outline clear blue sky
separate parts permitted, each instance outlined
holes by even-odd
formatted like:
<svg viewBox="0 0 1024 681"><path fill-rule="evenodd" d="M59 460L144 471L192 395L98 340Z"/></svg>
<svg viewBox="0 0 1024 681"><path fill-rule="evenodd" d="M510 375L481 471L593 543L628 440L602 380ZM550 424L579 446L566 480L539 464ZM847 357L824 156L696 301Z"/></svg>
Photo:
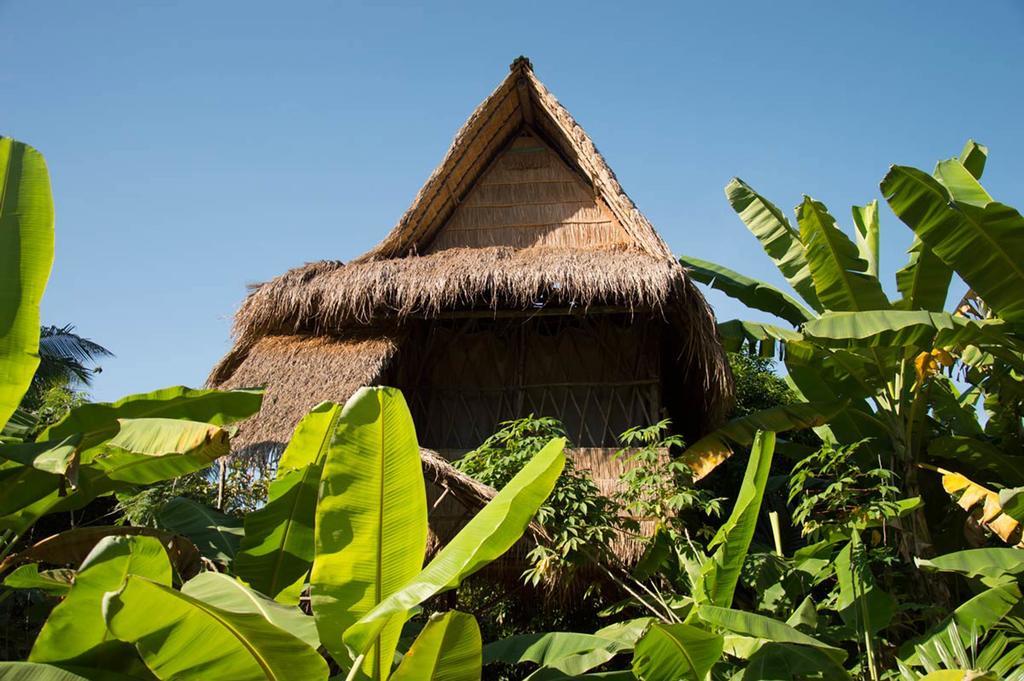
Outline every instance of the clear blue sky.
<svg viewBox="0 0 1024 681"><path fill-rule="evenodd" d="M722 186L736 174L789 210L804 192L826 202L848 228L850 205L878 197L877 184L891 162L929 168L973 136L992 148L985 184L999 200L1023 207L1024 4L1018 0L975 2L674 2L665 4L581 2L431 4L429 8L390 2L110 2L0 0L0 132L37 146L49 160L57 209L57 258L42 312L47 323L71 323L115 352L93 389L98 400L179 383L198 385L229 346L230 318L246 287L313 259L350 259L372 246L396 222L471 110L500 81L516 54L531 56L537 73L589 132L629 192L675 250L710 259L781 285L781 279L723 199ZM884 213L882 266L889 286L909 241L909 230ZM720 320L746 314L738 305L711 295Z"/></svg>

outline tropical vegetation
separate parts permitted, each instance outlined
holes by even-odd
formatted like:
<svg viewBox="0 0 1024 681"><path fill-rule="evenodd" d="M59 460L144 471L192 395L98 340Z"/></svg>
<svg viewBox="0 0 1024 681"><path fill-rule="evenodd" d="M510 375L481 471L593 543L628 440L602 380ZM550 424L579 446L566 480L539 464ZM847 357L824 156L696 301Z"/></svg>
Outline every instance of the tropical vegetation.
<svg viewBox="0 0 1024 681"><path fill-rule="evenodd" d="M1024 221L1016 210L994 200L980 183L989 150L974 142L930 173L894 165L881 182L882 198L914 235L907 264L895 275L896 298L889 297L880 277L879 202L853 207L851 239L823 204L804 196L793 223L780 209L738 178L726 187L727 200L793 289L788 292L706 260L682 257L693 278L779 320L775 323L726 320L718 330L731 355L738 402L726 424L695 442L683 442L667 422L640 424L623 433L621 457L629 462L615 495L604 494L569 456L561 423L542 415L506 423L456 465L489 499L443 547L431 544L423 463L412 418L401 391L384 387L362 388L344 404L322 403L302 418L278 462L227 463L233 426L261 408L262 391L167 388L97 404L76 393L106 350L63 327L41 327L38 308L52 264L54 217L45 160L24 143L0 137L0 379L0 604L3 614L0 679L533 679L1024 679L1024 609L1022 602L1024 497ZM529 548L518 600L501 600L484 568L523 542ZM609 547L616 541L637 542L640 558L627 566ZM561 616L515 617L532 598L532 609ZM959 279L968 292L946 305ZM76 397L46 398L55 386ZM230 465L237 489L226 488Z"/></svg>

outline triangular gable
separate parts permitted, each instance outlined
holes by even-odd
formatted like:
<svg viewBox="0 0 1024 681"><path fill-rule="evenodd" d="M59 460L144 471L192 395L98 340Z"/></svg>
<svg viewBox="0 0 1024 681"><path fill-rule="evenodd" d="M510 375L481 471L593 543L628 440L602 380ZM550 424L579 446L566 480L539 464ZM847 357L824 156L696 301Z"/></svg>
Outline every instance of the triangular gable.
<svg viewBox="0 0 1024 681"><path fill-rule="evenodd" d="M504 245L528 245L549 243L553 245L625 243L657 257L672 258L670 250L623 190L589 137L533 73L530 61L520 56L511 66L510 74L474 112L457 134L448 154L421 189L411 206L384 240L360 260L401 257L459 245ZM566 172L579 179L582 191L593 201L574 216L566 207L567 217L534 229L534 238L528 237L528 221L512 225L522 227L522 231L498 230L470 219L472 211L459 208L487 203L486 192L473 191L489 173L495 173L513 151L518 140L525 137L543 145L560 165L552 164L552 172ZM503 216L511 220L512 210ZM523 208L524 212L540 208Z"/></svg>
<svg viewBox="0 0 1024 681"><path fill-rule="evenodd" d="M592 187L529 128L524 128L490 164L424 250L429 253L459 247L508 246L518 248L541 246L594 247L631 245L632 239L604 203L594 195Z"/></svg>

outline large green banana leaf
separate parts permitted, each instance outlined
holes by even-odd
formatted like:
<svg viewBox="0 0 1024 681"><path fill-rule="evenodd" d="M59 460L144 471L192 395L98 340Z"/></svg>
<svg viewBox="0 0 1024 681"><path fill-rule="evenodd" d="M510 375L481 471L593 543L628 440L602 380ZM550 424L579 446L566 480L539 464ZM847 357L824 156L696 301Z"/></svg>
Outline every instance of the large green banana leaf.
<svg viewBox="0 0 1024 681"><path fill-rule="evenodd" d="M836 311L856 311L889 309L890 305L877 278L869 274L869 264L859 257L858 248L836 225L834 220L823 204L804 196L804 200L797 210L801 239L804 245L808 264L819 299L826 309Z"/></svg>
<svg viewBox="0 0 1024 681"><path fill-rule="evenodd" d="M726 197L732 207L759 242L791 286L814 310L820 312L824 310L814 285L799 232L792 227L783 213L773 204L758 194L739 178L733 178L725 188Z"/></svg>
<svg viewBox="0 0 1024 681"><path fill-rule="evenodd" d="M919 568L958 573L968 577L974 577L994 584L1024 574L1024 551L1014 548L981 548L954 552L931 559L916 558L915 562Z"/></svg>
<svg viewBox="0 0 1024 681"><path fill-rule="evenodd" d="M108 628L118 639L133 644L150 670L158 679L230 679L234 681L279 681L298 679L313 681L327 679L328 664L316 651L298 638L276 627L259 614L228 612L140 576L130 575L121 590L107 594L104 601L104 613Z"/></svg>
<svg viewBox="0 0 1024 681"><path fill-rule="evenodd" d="M930 248L915 235L913 242L908 251L908 263L896 273L897 288L902 297L894 306L894 308L908 310L921 309L940 313L944 308L953 272L952 268L938 258Z"/></svg>
<svg viewBox="0 0 1024 681"><path fill-rule="evenodd" d="M871 277L879 277L880 230L877 199L864 206L852 206L852 216L854 221L856 242L859 257L866 262L868 266L866 272Z"/></svg>
<svg viewBox="0 0 1024 681"><path fill-rule="evenodd" d="M207 424L181 420L153 418L138 418L115 422L115 430L107 432L103 442L83 451L78 444L69 462L68 477L43 473L32 467L0 464L0 483L5 485L18 479L17 494L0 501L0 526L22 532L43 515L80 508L96 497L141 484L148 484L173 478L206 468L217 458L228 453L229 445L226 430ZM55 444L61 448L67 443L66 439Z"/></svg>
<svg viewBox="0 0 1024 681"><path fill-rule="evenodd" d="M410 611L428 598L459 585L463 580L503 554L519 539L533 517L552 491L565 463L564 438L557 438L550 442L532 458L450 542L439 551L423 571L401 589L384 600L345 632L344 641L360 655L369 649L378 635L389 623L405 621Z"/></svg>
<svg viewBox="0 0 1024 681"><path fill-rule="evenodd" d="M917 169L894 165L881 183L882 192L893 210L938 257L958 272L965 282L1003 319L1016 322L1024 319L1024 296L1019 295L1024 283L1024 220L1016 210L995 201L982 206L956 200L942 183ZM958 190L968 198L979 196L976 190L969 191L975 182L966 168L946 180L964 185ZM947 168L947 175L954 175L954 170Z"/></svg>
<svg viewBox="0 0 1024 681"><path fill-rule="evenodd" d="M315 525L315 555L311 572L311 600L322 642L337 661L346 660L348 654L341 637L350 626L413 580L423 567L427 536L427 509L425 485L414 423L401 392L393 388L362 388L353 395L339 415L324 465ZM361 647L357 653L365 653L364 672L375 679L387 677L404 622L397 620L375 633L371 651Z"/></svg>
<svg viewBox="0 0 1024 681"><path fill-rule="evenodd" d="M927 452L929 456L958 462L964 466L958 466L956 470L967 469L972 473L972 479L1012 486L1024 485L1024 457L1007 454L991 443L974 438L963 436L943 436L930 441L927 446Z"/></svg>
<svg viewBox="0 0 1024 681"><path fill-rule="evenodd" d="M797 326L815 316L796 300L784 292L766 283L745 276L721 265L689 256L680 256L679 260L688 270L693 279L720 291L752 308L767 312L782 318Z"/></svg>
<svg viewBox="0 0 1024 681"><path fill-rule="evenodd" d="M834 647L804 633L783 622L753 612L709 605L700 605L697 609L697 615L703 621L733 633L773 642L803 645L817 648L825 652L836 661L841 662L846 658L846 652L840 648Z"/></svg>
<svg viewBox="0 0 1024 681"><path fill-rule="evenodd" d="M714 665L722 656L724 641L723 636L686 624L670 624L654 623L636 644L632 668L635 676L642 681L704 681Z"/></svg>
<svg viewBox="0 0 1024 681"><path fill-rule="evenodd" d="M249 417L259 411L264 390L196 390L181 386L175 386L147 393L130 395L112 403L89 403L76 408L60 421L46 429L37 440L57 440L76 434L83 434L83 447L90 447L111 437L117 432L119 419L157 418L190 420L221 426L227 425Z"/></svg>
<svg viewBox="0 0 1024 681"><path fill-rule="evenodd" d="M761 356L770 357L776 354L778 348L790 342L803 340L803 336L797 331L763 323L738 320L731 320L717 324L717 329L724 348L731 352L739 352L747 348L751 348Z"/></svg>
<svg viewBox="0 0 1024 681"><path fill-rule="evenodd" d="M691 469L694 481L702 479L732 454L732 445L746 446L753 442L758 431L781 432L814 427L826 423L846 406L846 400L821 403L798 403L773 407L733 419L687 448L681 455L681 459Z"/></svg>
<svg viewBox="0 0 1024 681"><path fill-rule="evenodd" d="M973 634L982 635L1008 615L1021 600L1022 596L1019 585L1012 583L987 589L964 602L939 624L931 629L927 634L910 640L903 644L900 649L900 657L907 664L917 664L916 646L932 647L934 641L950 635L950 623L956 623L955 631L959 634L964 645L968 645Z"/></svg>
<svg viewBox="0 0 1024 681"><path fill-rule="evenodd" d="M816 342L833 347L866 348L887 348L913 346L924 349L935 347L962 348L971 345L994 345L1013 346L1015 341L1005 333L1006 325L998 320L974 320L945 313L937 313L920 310L878 310L862 312L829 312L804 325L804 334Z"/></svg>
<svg viewBox="0 0 1024 681"><path fill-rule="evenodd" d="M16 661L0 662L0 681L89 681L86 677L55 666L39 663Z"/></svg>
<svg viewBox="0 0 1024 681"><path fill-rule="evenodd" d="M267 504L245 517L245 534L234 567L236 573L257 590L282 602L296 604L315 555L314 527L320 482L326 456L342 406L332 403L323 403L315 408L300 421L279 463L275 481L269 487Z"/></svg>
<svg viewBox="0 0 1024 681"><path fill-rule="evenodd" d="M484 645L483 654L485 663L500 662L511 664L531 662L541 668L555 669L570 675L578 675L607 662L621 652L632 649L634 642L592 634L561 632L551 632L539 634L522 634Z"/></svg>
<svg viewBox="0 0 1024 681"><path fill-rule="evenodd" d="M730 608L741 570L750 546L767 483L774 451L775 432L757 432L754 440L748 464L731 514L709 543L708 550L713 552L701 568L700 576L694 590L695 602Z"/></svg>
<svg viewBox="0 0 1024 681"><path fill-rule="evenodd" d="M238 552L239 545L244 532L241 521L193 500L182 497L175 497L165 504L158 514L158 524L163 528L177 533L189 539L205 558L225 566L231 566Z"/></svg>
<svg viewBox="0 0 1024 681"><path fill-rule="evenodd" d="M847 681L851 678L848 672L822 649L801 645L770 642L760 646L750 658L743 670L729 680L732 681L799 680L810 678L821 679L827 681Z"/></svg>
<svg viewBox="0 0 1024 681"><path fill-rule="evenodd" d="M297 606L285 606L249 588L236 579L225 574L214 572L204 572L185 583L181 589L182 593L225 611L237 613L252 613L259 614L272 624L298 638L314 649L319 648L320 642L314 618L303 613Z"/></svg>
<svg viewBox="0 0 1024 681"><path fill-rule="evenodd" d="M482 672L481 635L475 617L466 613L451 611L431 617L406 654L391 679L397 681L479 681Z"/></svg>
<svg viewBox="0 0 1024 681"><path fill-rule="evenodd" d="M35 641L29 657L30 661L125 671L136 658L133 652L115 640L107 630L102 611L102 603L105 593L119 589L129 574L142 575L169 586L171 582L171 567L163 546L153 537L136 536L106 537L99 542L80 567L73 586L66 598L53 609Z"/></svg>
<svg viewBox="0 0 1024 681"><path fill-rule="evenodd" d="M54 216L49 177L45 161L40 153L31 147L8 138L0 137L0 427L6 424L17 408L39 364L40 313L39 308L53 261L54 235Z"/></svg>

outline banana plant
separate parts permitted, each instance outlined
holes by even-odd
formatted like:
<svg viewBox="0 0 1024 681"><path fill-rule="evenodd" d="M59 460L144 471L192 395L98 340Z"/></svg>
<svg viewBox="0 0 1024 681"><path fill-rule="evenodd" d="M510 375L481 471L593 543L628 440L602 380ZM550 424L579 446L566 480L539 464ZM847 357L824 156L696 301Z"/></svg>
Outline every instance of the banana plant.
<svg viewBox="0 0 1024 681"><path fill-rule="evenodd" d="M650 681L704 681L724 660L741 667L740 678L796 678L795 674L819 675L833 679L849 679L843 665L847 653L797 629L797 620L785 622L732 607L741 568L747 557L768 482L776 440L773 432L758 432L754 435L750 458L732 512L708 546L709 553L674 546L660 558L668 563L674 550L689 583L686 595L667 594L654 583L636 579L632 590L638 600L644 600L659 616L624 621L590 634L556 632L535 636L520 636L487 645L484 651L486 661L531 662L540 667L529 679L582 678L604 678L591 670L622 655L632 654L629 672L609 672L617 678ZM783 667L789 675L773 676L764 674L778 674ZM814 605L808 600L806 607L813 611Z"/></svg>
<svg viewBox="0 0 1024 681"><path fill-rule="evenodd" d="M842 231L824 205L806 196L797 208L795 225L774 205L741 180L733 179L725 189L729 202L795 292L795 296L707 261L681 257L692 277L756 309L779 317L778 324L735 321L719 324L719 332L729 350L751 347L763 353L776 353L785 361L788 382L804 402L793 407L806 410L801 425L810 426L826 442L849 443L869 438L874 455L898 467L908 495L918 495L918 464L932 458L927 448L933 405L948 389L941 371L958 358L965 367L998 357L1017 370L1024 369L1024 341L1014 326L1022 317L1020 263L1024 261L1024 221L1016 211L992 200L979 183L988 149L970 140L958 158L940 162L932 176L912 168L894 166L881 183L882 194L895 214L916 233L908 264L896 273L897 300L888 300L879 279L879 214L877 201L852 208L853 240ZM728 424L683 454L698 478L707 474L744 440L728 437L737 424ZM991 318L979 319L943 310L954 271L994 311ZM917 548L931 542L920 512L909 520ZM807 420L807 412L820 412L819 421ZM824 407L846 399L839 410ZM908 557L921 551L907 549Z"/></svg>
<svg viewBox="0 0 1024 681"><path fill-rule="evenodd" d="M400 392L391 388L363 388L344 405L322 404L300 423L274 487L278 491L259 516L245 524L252 535L244 539L234 562L220 561L242 577L205 571L173 588L173 545L156 533L102 538L69 579L30 562L19 567L13 587L47 588L66 595L47 620L29 658L33 672L74 674L87 679L103 679L116 672L134 678L327 679L329 666L321 648L351 680L443 678L479 680L482 661L480 632L473 616L453 611L432 617L403 655L398 654L400 632L426 599L452 588L512 547L551 491L564 465L563 440L552 440L424 567L427 530L425 484L411 415ZM313 617L298 607L297 597L308 588ZM193 517L184 506L174 514ZM223 544L210 538L211 545L223 551ZM262 594L253 584L271 587Z"/></svg>

